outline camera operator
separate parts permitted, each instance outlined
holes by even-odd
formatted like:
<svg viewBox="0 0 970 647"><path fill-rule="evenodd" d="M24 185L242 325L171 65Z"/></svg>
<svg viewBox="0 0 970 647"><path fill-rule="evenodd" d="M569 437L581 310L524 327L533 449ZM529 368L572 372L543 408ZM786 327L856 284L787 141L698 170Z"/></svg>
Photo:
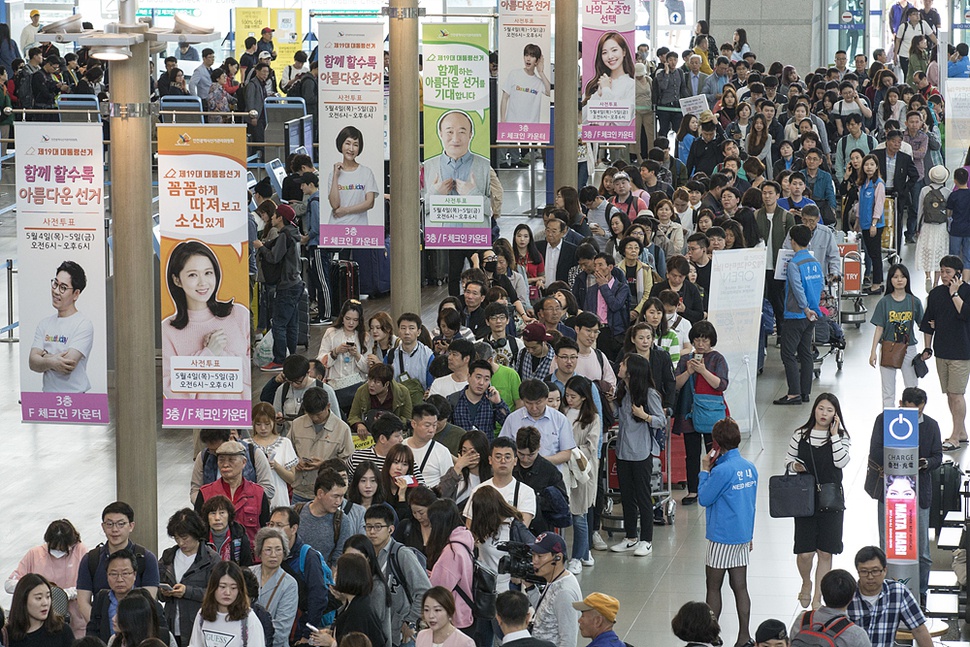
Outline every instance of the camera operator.
<svg viewBox="0 0 970 647"><path fill-rule="evenodd" d="M559 647L575 647L578 637L578 613L572 604L583 599L579 583L575 576L566 569L566 543L560 535L551 532L547 532L540 535L532 546L532 562L536 575L544 579L546 584L541 587L535 585L527 587L526 591L535 610L533 632L533 637L553 642Z"/></svg>

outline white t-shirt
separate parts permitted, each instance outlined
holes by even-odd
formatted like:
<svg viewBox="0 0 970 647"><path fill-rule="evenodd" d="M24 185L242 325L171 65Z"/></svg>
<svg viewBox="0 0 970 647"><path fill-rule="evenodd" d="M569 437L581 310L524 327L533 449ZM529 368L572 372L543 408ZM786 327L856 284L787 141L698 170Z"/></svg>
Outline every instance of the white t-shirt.
<svg viewBox="0 0 970 647"><path fill-rule="evenodd" d="M486 567L496 573L498 573L498 564L502 557L509 553L497 549L497 543L510 540L510 527L511 519L506 519L501 525L497 533L484 542L479 544L479 561ZM511 576L508 574L497 574L496 579L496 593L501 593L509 590Z"/></svg>
<svg viewBox="0 0 970 647"><path fill-rule="evenodd" d="M918 35L928 36L934 33L932 27L925 21L922 20L914 26L905 20L898 28L895 36L902 39L899 48L899 56L908 58L913 38Z"/></svg>
<svg viewBox="0 0 970 647"><path fill-rule="evenodd" d="M421 469L426 485L431 488L436 487L444 474L454 466L454 462L447 447L440 442L431 441L421 448L415 448L411 442L414 438L409 438L404 442L412 451L414 458L414 464L419 467L424 463ZM431 452L425 464L425 456Z"/></svg>
<svg viewBox="0 0 970 647"><path fill-rule="evenodd" d="M288 437L278 437L272 446L264 447L250 440L253 445L267 456L268 461L274 461L286 468L291 469L300 461L296 453L291 441ZM272 479L274 486L274 495L270 502L270 509L289 505L289 498L287 484L275 469L271 467Z"/></svg>
<svg viewBox="0 0 970 647"><path fill-rule="evenodd" d="M338 187L341 206L345 207L357 205L365 201L368 193L376 193L378 198L381 193L373 173L370 168L359 164L357 170L350 172L341 170L338 179ZM328 209L321 204L320 215L320 225L356 226L369 224L369 214L378 206L379 202L375 197L375 206L370 210L341 217L334 219ZM330 171L325 189L328 193L333 181L333 170ZM380 224L383 220L382 218L374 224Z"/></svg>
<svg viewBox="0 0 970 647"><path fill-rule="evenodd" d="M521 68L516 68L509 73L502 88L503 92L509 95L509 99L506 111L505 121L512 123L538 123L542 121L541 116L542 96L546 94L545 84L537 74L530 75Z"/></svg>
<svg viewBox="0 0 970 647"><path fill-rule="evenodd" d="M247 647L265 647L265 636L262 626L255 613L251 609L245 621L228 621L225 613L217 612L217 619L211 622L203 620L197 614L188 647L242 647L242 623L246 621L247 629Z"/></svg>
<svg viewBox="0 0 970 647"><path fill-rule="evenodd" d="M521 514L528 514L535 518L537 508L535 492L530 486L518 482L514 477L506 487L500 488L495 485L492 478L486 481L473 490L464 508L463 514L468 519L472 519L472 500L474 496L475 490L486 486L495 488L502 494L508 504L518 509ZM517 482L519 486L518 499L518 504L515 503L515 491Z"/></svg>
<svg viewBox="0 0 970 647"><path fill-rule="evenodd" d="M56 314L50 316L41 321L36 328L32 348L41 349L51 355L56 355L72 349L80 352L82 356L73 371L66 376L51 369L43 373L43 393L83 393L91 390L91 384L86 371L88 359L93 345L93 326L90 320L79 312L75 312L72 316L60 317Z"/></svg>
<svg viewBox="0 0 970 647"><path fill-rule="evenodd" d="M435 379L429 389L429 395L441 395L446 398L450 395L463 389L468 385L467 380L459 382L455 381L450 374Z"/></svg>

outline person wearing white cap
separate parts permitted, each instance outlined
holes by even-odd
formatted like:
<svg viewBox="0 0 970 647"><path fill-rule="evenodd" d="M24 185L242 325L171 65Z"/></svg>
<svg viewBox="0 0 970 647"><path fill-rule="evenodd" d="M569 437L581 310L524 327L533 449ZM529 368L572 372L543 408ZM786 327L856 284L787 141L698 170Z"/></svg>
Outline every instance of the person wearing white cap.
<svg viewBox="0 0 970 647"><path fill-rule="evenodd" d="M925 272L926 288L928 292L940 282L939 258L949 254L949 236L947 228L946 203L952 190L944 185L949 178L949 172L945 166L938 165L931 168L927 174L928 184L921 189L918 199L917 210L919 236L916 249L916 270Z"/></svg>

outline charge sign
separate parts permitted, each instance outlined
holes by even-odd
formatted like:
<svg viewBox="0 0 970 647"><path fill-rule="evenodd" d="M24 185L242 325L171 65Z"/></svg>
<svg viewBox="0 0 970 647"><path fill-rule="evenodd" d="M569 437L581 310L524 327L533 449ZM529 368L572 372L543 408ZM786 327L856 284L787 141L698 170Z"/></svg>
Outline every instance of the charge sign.
<svg viewBox="0 0 970 647"><path fill-rule="evenodd" d="M892 564L890 576L905 582L918 591L918 552L919 548L918 515L919 425L918 410L913 408L884 409L883 416L884 448L883 464L885 476L884 485L885 516L883 520L885 531L887 560Z"/></svg>

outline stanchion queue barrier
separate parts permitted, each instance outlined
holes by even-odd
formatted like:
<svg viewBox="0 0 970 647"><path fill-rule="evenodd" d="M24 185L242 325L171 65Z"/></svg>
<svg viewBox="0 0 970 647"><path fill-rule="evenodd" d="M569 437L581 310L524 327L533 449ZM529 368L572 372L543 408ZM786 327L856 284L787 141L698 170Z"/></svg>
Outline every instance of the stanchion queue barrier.
<svg viewBox="0 0 970 647"><path fill-rule="evenodd" d="M5 264L7 279L7 325L0 329L0 334L6 333L6 337L0 338L0 342L7 343L14 343L19 342L19 338L14 336L14 330L19 327L19 321L14 321L14 302L13 279L14 275L17 274L13 259L7 259Z"/></svg>

